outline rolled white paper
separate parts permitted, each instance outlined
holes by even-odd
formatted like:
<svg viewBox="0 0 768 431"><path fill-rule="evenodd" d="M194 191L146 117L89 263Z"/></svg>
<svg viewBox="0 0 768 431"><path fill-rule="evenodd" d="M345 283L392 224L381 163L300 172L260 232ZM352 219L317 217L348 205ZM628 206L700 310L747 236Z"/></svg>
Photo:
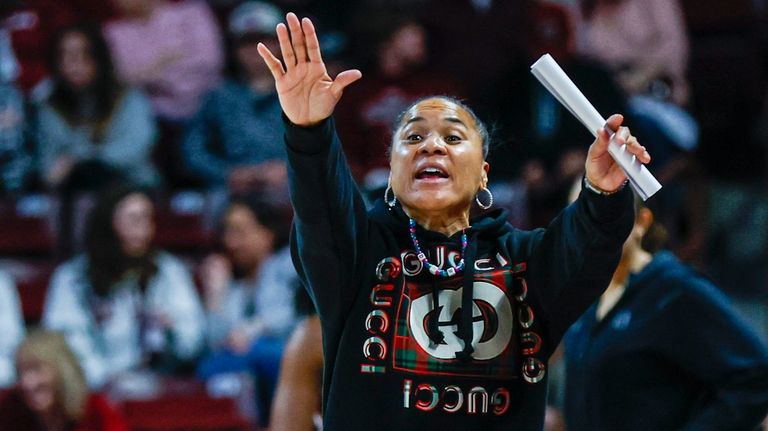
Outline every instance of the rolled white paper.
<svg viewBox="0 0 768 431"><path fill-rule="evenodd" d="M609 146L609 153L626 174L634 191L645 201L663 187L644 165L632 154L626 151L626 145L620 145L615 142L615 133L606 127L606 120L594 107L549 54L545 54L531 66L531 72L554 97L578 119L593 135L597 137L597 130L605 127L611 134L611 140Z"/></svg>

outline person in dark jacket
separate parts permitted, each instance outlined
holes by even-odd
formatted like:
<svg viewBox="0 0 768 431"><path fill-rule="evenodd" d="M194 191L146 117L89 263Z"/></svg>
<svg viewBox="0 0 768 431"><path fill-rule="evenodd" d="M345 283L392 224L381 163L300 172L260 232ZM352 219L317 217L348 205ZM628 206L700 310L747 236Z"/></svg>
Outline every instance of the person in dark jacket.
<svg viewBox="0 0 768 431"><path fill-rule="evenodd" d="M288 14L286 23L276 27L285 66L262 43L258 49L272 72L285 118L289 181L295 218L292 253L300 277L310 293L320 316L324 349L323 412L325 429L334 430L542 430L548 358L567 328L602 292L619 260L621 245L630 231L633 213L625 176L607 153L608 134L603 130L591 148L586 167L587 190L546 229L525 232L508 226L504 212L494 211L470 220L473 200L487 210L493 202L486 188L488 135L481 121L462 102L446 97L430 97L416 102L397 120L390 152L391 187L369 212L347 166L330 117L345 87L361 77L359 70L346 70L331 80L322 61L312 21ZM640 161L649 162L650 156L625 127L618 134ZM610 117L609 126L618 131L622 116Z"/></svg>
<svg viewBox="0 0 768 431"><path fill-rule="evenodd" d="M666 251L652 252L661 235L650 210L639 204L634 227L623 249L622 259L606 292L573 326L566 335L566 384L565 417L568 431L639 430L665 431L670 430L703 431L754 430L768 412L768 349L738 317L728 300L710 281L679 261L672 253Z"/></svg>

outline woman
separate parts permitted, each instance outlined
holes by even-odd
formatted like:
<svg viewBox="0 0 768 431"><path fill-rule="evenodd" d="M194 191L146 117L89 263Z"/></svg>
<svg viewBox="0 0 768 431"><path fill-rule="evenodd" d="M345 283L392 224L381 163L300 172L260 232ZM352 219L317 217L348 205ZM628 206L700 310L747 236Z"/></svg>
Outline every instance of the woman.
<svg viewBox="0 0 768 431"><path fill-rule="evenodd" d="M280 20L281 14L277 8L268 3L248 1L237 7L230 15L229 31L232 44L233 69L231 78L223 81L204 98L201 109L193 119L187 123L183 145L184 158L191 171L200 176L209 187L229 186L238 191L253 189L254 186L279 187L282 191L286 188L285 151L281 143L283 131L280 121L281 110L270 73L261 60L256 49L257 42L269 38L268 34ZM277 46L277 41L272 37L272 45Z"/></svg>
<svg viewBox="0 0 768 431"><path fill-rule="evenodd" d="M358 70L346 70L331 80L322 61L317 38L312 22L288 13L286 24L277 25L277 33L285 66L262 43L258 48L273 74L286 121L286 139L292 202L295 210L294 261L304 284L309 288L321 319L325 358L323 400L324 428L334 430L442 429L541 430L543 420L547 358L568 326L585 310L607 284L632 223L631 194L624 186L626 178L607 152L609 135L602 129L587 158L585 182L591 186L545 230L522 232L507 225L504 214L497 210L470 222L469 215L473 200L488 208L492 202L486 189L489 164L484 160L489 138L480 120L463 104L447 97L432 97L416 102L397 119L390 152L391 188L368 214L341 152L330 117L345 87L362 77ZM618 139L643 162L651 160L644 148L622 127ZM618 131L622 116L611 116L607 126Z"/></svg>
<svg viewBox="0 0 768 431"><path fill-rule="evenodd" d="M581 54L594 58L603 62L615 72L617 79L627 93L631 95L654 93L679 105L686 105L689 93L686 71L689 49L682 9L679 0L579 0L579 22L577 37L577 48Z"/></svg>
<svg viewBox="0 0 768 431"><path fill-rule="evenodd" d="M193 0L179 1L155 0L110 0L120 14L120 18L105 25L104 31L115 60L117 72L121 79L144 90L150 98L155 114L165 122L177 123L190 118L199 109L201 97L217 83L223 60L220 32L216 21L206 2Z"/></svg>
<svg viewBox="0 0 768 431"><path fill-rule="evenodd" d="M634 430L753 430L768 413L768 351L753 332L739 320L728 300L711 282L684 265L668 251L653 252L661 237L651 211L639 204L634 227L624 246L621 260L608 288L598 301L574 325L566 336L566 390L565 417L569 431Z"/></svg>
<svg viewBox="0 0 768 431"><path fill-rule="evenodd" d="M116 80L107 46L97 27L75 25L63 29L54 40L51 59L52 93L39 107L37 119L40 173L48 187L69 189L94 189L109 179L122 178L145 185L155 185L158 181L158 175L152 165L151 154L155 142L156 128L149 103L139 92L122 86Z"/></svg>
<svg viewBox="0 0 768 431"><path fill-rule="evenodd" d="M63 336L55 332L37 331L30 334L19 348L16 357L16 365L20 384L0 402L0 430L50 431L127 431L128 427L124 419L118 411L114 409L102 395L89 393L82 370L75 356L68 347Z"/></svg>
<svg viewBox="0 0 768 431"><path fill-rule="evenodd" d="M131 187L115 187L105 191L92 211L89 219L85 253L61 265L52 276L42 319L47 328L62 331L82 363L89 385L98 388L123 373L147 366L163 371L174 371L181 363L193 360L200 352L204 339L204 313L191 277L183 263L168 253L155 249L152 244L154 234L153 205L147 194Z"/></svg>
<svg viewBox="0 0 768 431"><path fill-rule="evenodd" d="M216 374L232 372L252 372L257 380L260 420L264 427L268 423L271 401L276 384L283 347L297 319L293 300L298 281L287 246L288 223L285 211L255 195L235 196L224 213L221 236L225 254L212 254L202 263L201 278L206 301L209 347L212 353L199 364L198 372L201 377L208 378Z"/></svg>

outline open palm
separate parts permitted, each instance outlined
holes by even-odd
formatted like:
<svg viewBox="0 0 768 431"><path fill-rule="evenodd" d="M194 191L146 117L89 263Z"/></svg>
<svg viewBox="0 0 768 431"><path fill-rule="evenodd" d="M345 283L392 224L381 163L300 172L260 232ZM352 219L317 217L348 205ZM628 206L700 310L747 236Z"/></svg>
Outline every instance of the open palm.
<svg viewBox="0 0 768 431"><path fill-rule="evenodd" d="M344 88L361 77L361 72L357 70L349 70L342 72L334 79L329 76L321 55L317 34L311 20L305 18L300 21L295 14L289 13L286 17L287 24L278 24L276 30L285 67L265 45L260 43L257 49L268 66L275 80L281 107L290 121L299 126L311 126L329 117L332 113L342 94Z"/></svg>

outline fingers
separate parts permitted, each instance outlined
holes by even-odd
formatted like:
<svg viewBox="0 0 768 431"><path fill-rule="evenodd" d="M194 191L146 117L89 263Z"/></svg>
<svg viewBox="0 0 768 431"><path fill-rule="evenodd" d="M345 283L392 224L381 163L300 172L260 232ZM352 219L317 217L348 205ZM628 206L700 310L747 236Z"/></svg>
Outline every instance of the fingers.
<svg viewBox="0 0 768 431"><path fill-rule="evenodd" d="M301 22L306 42L306 46L308 57L311 62L322 62L322 58L318 38L313 24L309 18L303 18Z"/></svg>
<svg viewBox="0 0 768 431"><path fill-rule="evenodd" d="M293 68L296 64L296 58L293 47L290 40L290 36L287 28L285 24L281 23L277 25L276 30L281 51L286 67L289 70Z"/></svg>
<svg viewBox="0 0 768 431"><path fill-rule="evenodd" d="M272 74L274 79L277 80L285 74L285 71L282 64L262 42L257 45L258 52L267 65Z"/></svg>
<svg viewBox="0 0 768 431"><path fill-rule="evenodd" d="M620 114L615 114L611 116L610 116L606 122L606 126L612 131L617 131L623 122L624 121L624 117Z"/></svg>
<svg viewBox="0 0 768 431"><path fill-rule="evenodd" d="M651 159L650 155L644 146L640 144L636 137L631 136L627 139L626 146L626 150L633 154L643 163L649 163Z"/></svg>
<svg viewBox="0 0 768 431"><path fill-rule="evenodd" d="M338 74L332 85L331 90L337 97L339 97L344 88L349 85L356 81L362 77L362 73L358 69L353 69L344 71Z"/></svg>
<svg viewBox="0 0 768 431"><path fill-rule="evenodd" d="M290 32L291 42L297 63L302 63L306 62L307 58L305 35L304 36L298 17L292 12L287 14L286 18Z"/></svg>

